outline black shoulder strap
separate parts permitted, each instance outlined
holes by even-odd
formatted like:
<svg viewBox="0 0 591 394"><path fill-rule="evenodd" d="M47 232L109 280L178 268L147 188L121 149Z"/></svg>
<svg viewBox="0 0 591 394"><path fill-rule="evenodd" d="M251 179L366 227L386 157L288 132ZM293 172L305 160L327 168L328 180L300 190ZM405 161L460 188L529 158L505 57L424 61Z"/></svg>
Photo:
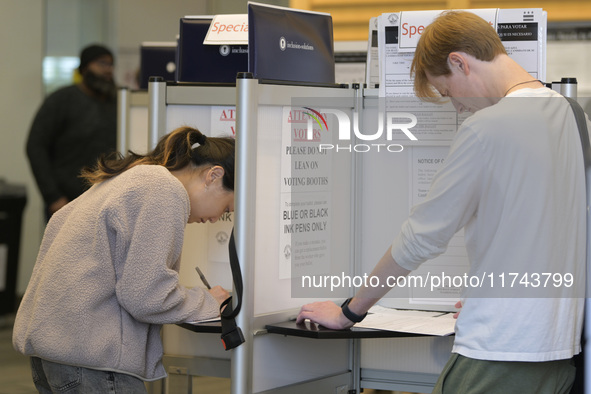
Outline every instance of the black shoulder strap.
<svg viewBox="0 0 591 394"><path fill-rule="evenodd" d="M591 225L590 221L589 200L591 193L591 189L589 169L591 162L591 150L585 113L577 101L571 98L565 97L570 104L574 113L580 136L583 153L585 172L586 191L587 195L586 201L587 213L586 211L587 225L587 249L586 253L587 271L589 268L589 263L591 259L589 247L589 233ZM583 331L581 335L581 343L583 351L573 358L576 369L576 374L574 383L570 393L578 393L584 391L585 381L585 363L589 362L586 353L588 353L586 342L586 321L583 325ZM589 298L589 275L587 272L586 289L586 298Z"/></svg>
<svg viewBox="0 0 591 394"><path fill-rule="evenodd" d="M565 97L570 104L574 113L580 136L582 146L585 169L589 168L591 165L591 149L585 114L582 108L575 99Z"/></svg>
<svg viewBox="0 0 591 394"><path fill-rule="evenodd" d="M223 302L220 307L220 311L222 330L221 339L224 346L225 350L230 350L240 345L245 342L241 329L236 325L235 318L240 311L242 302L243 286L241 271L236 249L234 235L234 229L232 229L229 244L229 255L235 293L238 301L234 309L232 305L232 297L230 297Z"/></svg>

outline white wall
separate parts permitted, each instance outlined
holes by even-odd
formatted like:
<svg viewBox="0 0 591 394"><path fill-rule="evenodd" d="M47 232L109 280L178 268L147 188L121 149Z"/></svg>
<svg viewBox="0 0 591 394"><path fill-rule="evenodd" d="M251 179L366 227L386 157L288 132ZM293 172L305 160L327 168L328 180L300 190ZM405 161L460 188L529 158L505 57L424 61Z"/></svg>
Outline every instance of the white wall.
<svg viewBox="0 0 591 394"><path fill-rule="evenodd" d="M43 0L2 0L0 15L0 67L1 71L0 76L0 118L2 122L0 134L0 177L11 183L25 184L27 188L28 200L24 211L18 286L18 292L24 292L35 260L44 224L41 216L42 202L31 174L25 155L25 142L31 120L42 99L41 65L43 50L43 29L44 23Z"/></svg>
<svg viewBox="0 0 591 394"><path fill-rule="evenodd" d="M127 0L123 1L109 0L111 12L110 20L111 32L114 36L112 40L116 50L116 75L117 81L121 86L135 87L135 74L139 67L139 51L141 43L145 41L175 41L179 30L179 19L186 15L205 15L207 8L206 0L172 0L168 1L156 0Z"/></svg>
<svg viewBox="0 0 591 394"><path fill-rule="evenodd" d="M109 43L109 8L107 0L44 0L45 5L46 37L46 56L78 56L81 48L93 42Z"/></svg>
<svg viewBox="0 0 591 394"><path fill-rule="evenodd" d="M591 63L591 40L579 41L552 41L547 43L547 69L546 78L547 82L560 81L560 77L577 77L579 96L591 97L591 69L589 66Z"/></svg>

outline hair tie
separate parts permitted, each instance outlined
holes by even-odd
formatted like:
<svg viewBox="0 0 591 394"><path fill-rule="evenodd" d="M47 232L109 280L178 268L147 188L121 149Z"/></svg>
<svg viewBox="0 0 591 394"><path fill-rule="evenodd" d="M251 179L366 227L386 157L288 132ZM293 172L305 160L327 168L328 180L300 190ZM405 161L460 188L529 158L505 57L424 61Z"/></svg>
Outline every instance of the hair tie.
<svg viewBox="0 0 591 394"><path fill-rule="evenodd" d="M207 137L203 134L198 134L197 137L197 142L192 145L191 148L192 149L198 148L197 147L205 144Z"/></svg>

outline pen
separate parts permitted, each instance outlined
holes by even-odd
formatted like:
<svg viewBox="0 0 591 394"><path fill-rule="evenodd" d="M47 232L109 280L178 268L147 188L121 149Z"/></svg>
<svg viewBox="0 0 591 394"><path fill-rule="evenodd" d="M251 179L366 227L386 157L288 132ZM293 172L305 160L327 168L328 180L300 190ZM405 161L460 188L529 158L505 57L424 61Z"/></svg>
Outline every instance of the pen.
<svg viewBox="0 0 591 394"><path fill-rule="evenodd" d="M207 289L211 289L211 287L201 270L200 270L198 266L196 266L195 269L197 272L200 278L203 283L207 288Z"/></svg>

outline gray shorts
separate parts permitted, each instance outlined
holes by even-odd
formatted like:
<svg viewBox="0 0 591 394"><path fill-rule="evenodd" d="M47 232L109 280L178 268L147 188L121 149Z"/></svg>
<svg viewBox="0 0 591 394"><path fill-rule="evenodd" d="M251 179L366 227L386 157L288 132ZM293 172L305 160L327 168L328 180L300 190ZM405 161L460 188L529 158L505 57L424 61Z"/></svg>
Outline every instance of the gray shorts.
<svg viewBox="0 0 591 394"><path fill-rule="evenodd" d="M575 375L575 368L571 359L542 362L525 362L477 360L453 353L439 377L432 394L474 394L478 393L495 394L549 394L568 393L574 381Z"/></svg>

